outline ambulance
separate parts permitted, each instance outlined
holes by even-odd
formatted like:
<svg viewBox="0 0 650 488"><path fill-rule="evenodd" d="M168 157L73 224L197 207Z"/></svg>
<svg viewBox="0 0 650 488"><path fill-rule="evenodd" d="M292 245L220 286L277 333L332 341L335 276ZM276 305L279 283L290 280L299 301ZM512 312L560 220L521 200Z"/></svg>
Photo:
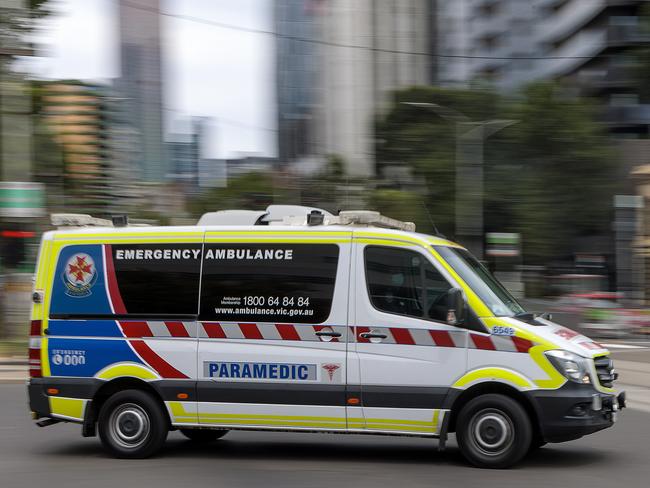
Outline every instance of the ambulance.
<svg viewBox="0 0 650 488"><path fill-rule="evenodd" d="M171 227L132 226L123 218L104 220L77 214L53 214L56 230L43 234L37 266L31 321L28 394L32 416L40 427L66 421L80 424L82 436L99 436L108 454L121 458L146 458L161 449L170 431L177 430L193 442L211 442L234 430L400 435L436 438L441 450L452 432L466 461L481 468L508 468L545 443L568 441L612 426L626 398L612 387L617 376L607 348L552 321L549 316L526 312L511 295L465 248L444 238L416 233L414 225L368 211L343 211L336 215L315 208L275 205L261 211L233 210L207 213L195 226Z"/></svg>

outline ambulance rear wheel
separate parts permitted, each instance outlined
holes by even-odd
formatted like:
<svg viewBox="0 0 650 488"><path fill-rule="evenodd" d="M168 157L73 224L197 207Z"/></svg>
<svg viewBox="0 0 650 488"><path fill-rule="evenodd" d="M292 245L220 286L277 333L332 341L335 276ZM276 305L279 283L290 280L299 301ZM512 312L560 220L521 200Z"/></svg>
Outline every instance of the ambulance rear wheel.
<svg viewBox="0 0 650 488"><path fill-rule="evenodd" d="M463 407L459 413L456 425L456 435L458 444L462 454L471 464L483 468L506 468L520 461L529 450L532 440L533 434L531 422L524 408L517 402L511 398L498 394L485 394L471 400Z"/></svg>
<svg viewBox="0 0 650 488"><path fill-rule="evenodd" d="M227 434L229 430L205 429L180 429L180 431L184 436L193 441L199 443L205 443L214 441L221 438Z"/></svg>
<svg viewBox="0 0 650 488"><path fill-rule="evenodd" d="M98 432L103 446L109 453L118 458L131 458L136 459L147 458L159 450L165 442L169 429L167 419L158 401L149 394L139 390L127 390L117 393L108 398L100 410L98 421Z"/></svg>

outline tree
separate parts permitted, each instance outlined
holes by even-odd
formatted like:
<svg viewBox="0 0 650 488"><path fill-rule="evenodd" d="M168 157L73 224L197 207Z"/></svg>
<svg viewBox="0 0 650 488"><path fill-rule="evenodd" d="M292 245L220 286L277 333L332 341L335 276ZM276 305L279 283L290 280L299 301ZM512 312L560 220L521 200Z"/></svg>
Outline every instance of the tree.
<svg viewBox="0 0 650 488"><path fill-rule="evenodd" d="M568 96L561 86L549 83L539 83L527 87L518 98L507 98L485 90L457 90L425 87L397 92L392 110L377 125L377 157L380 170L387 165L404 164L412 168L416 185L423 185L422 198L441 232L451 237L454 233L456 137L454 120L442 118L433 111L401 104L405 101L434 103L461 112L472 120L510 119L518 122L487 139L484 148L484 209L485 231L521 232L525 261L530 264L543 264L554 258L571 256L577 238L608 232L611 220L611 203L615 188L617 160L609 148L605 131L596 121L595 107L588 101ZM418 214L423 206L399 193L380 193L370 197L387 208L392 197L396 208L410 206L412 215Z"/></svg>
<svg viewBox="0 0 650 488"><path fill-rule="evenodd" d="M507 195L507 203L513 210L513 225L508 229L522 233L524 254L528 263L543 263L554 257L571 257L577 238L610 232L612 217L612 199L616 189L618 159L610 147L605 129L596 122L596 107L588 101L567 95L560 86L550 83L537 83L525 89L523 99L513 104L509 117L520 121L504 133L499 142L510 171L503 179L507 186L501 185L500 191ZM490 212L489 225L496 230L502 225L498 216ZM498 183L492 179L489 185L493 192Z"/></svg>
<svg viewBox="0 0 650 488"><path fill-rule="evenodd" d="M454 211L455 203L456 126L453 120L441 117L435 111L404 104L404 102L418 102L431 103L460 112L474 120L482 120L494 118L499 110L500 98L495 94L485 90L456 90L433 87L417 87L396 92L392 109L385 117L379 120L376 127L377 141L376 153L380 175L386 166L404 164L411 167L415 186L424 188L414 213L424 209L429 213L437 228L445 235L453 236L455 229ZM426 221L426 228L432 228L428 215Z"/></svg>
<svg viewBox="0 0 650 488"><path fill-rule="evenodd" d="M262 210L275 201L276 190L274 183L274 175L269 173L251 172L230 180L226 188L214 188L190 202L188 206L191 214L197 216L207 212L229 209L235 209Z"/></svg>
<svg viewBox="0 0 650 488"><path fill-rule="evenodd" d="M368 208L378 211L389 217L404 221L410 221L416 223L416 230L420 232L432 234L436 233L431 221L428 216L428 211L425 207L424 201L421 195L416 192L385 188L379 188L370 193L368 199Z"/></svg>

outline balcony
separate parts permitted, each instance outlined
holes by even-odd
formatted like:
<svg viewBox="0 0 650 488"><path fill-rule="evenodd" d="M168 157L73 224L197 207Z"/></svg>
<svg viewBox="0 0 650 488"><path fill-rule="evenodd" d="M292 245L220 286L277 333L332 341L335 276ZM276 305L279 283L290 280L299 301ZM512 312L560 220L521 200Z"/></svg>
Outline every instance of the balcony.
<svg viewBox="0 0 650 488"><path fill-rule="evenodd" d="M607 42L608 46L613 47L625 46L642 44L646 43L650 43L650 33L644 30L640 26L614 25L610 25L607 29Z"/></svg>
<svg viewBox="0 0 650 488"><path fill-rule="evenodd" d="M596 91L617 88L624 88L632 86L635 84L633 73L634 69L634 65L617 65L613 63L605 63L604 65L593 69L586 70L581 70L578 75L578 82L585 88L590 91Z"/></svg>
<svg viewBox="0 0 650 488"><path fill-rule="evenodd" d="M549 44L553 43L557 44L561 43L578 32L608 6L606 0L573 0L562 5L562 7L555 12L547 16L542 22L540 28L542 34L542 41Z"/></svg>
<svg viewBox="0 0 650 488"><path fill-rule="evenodd" d="M650 125L650 104L637 104L635 105L613 106L609 106L605 109L604 122L611 126L627 126Z"/></svg>

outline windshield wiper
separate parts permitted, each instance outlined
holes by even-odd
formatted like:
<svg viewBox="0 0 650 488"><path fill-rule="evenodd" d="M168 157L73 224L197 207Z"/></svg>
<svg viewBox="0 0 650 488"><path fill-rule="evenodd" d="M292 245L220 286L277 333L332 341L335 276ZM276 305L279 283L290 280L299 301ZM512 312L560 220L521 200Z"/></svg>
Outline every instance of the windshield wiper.
<svg viewBox="0 0 650 488"><path fill-rule="evenodd" d="M548 312L537 313L529 312L520 312L516 314L515 313L514 318L515 318L530 324L533 325L543 325L536 321L537 318L541 318L547 320L552 320L552 315Z"/></svg>

